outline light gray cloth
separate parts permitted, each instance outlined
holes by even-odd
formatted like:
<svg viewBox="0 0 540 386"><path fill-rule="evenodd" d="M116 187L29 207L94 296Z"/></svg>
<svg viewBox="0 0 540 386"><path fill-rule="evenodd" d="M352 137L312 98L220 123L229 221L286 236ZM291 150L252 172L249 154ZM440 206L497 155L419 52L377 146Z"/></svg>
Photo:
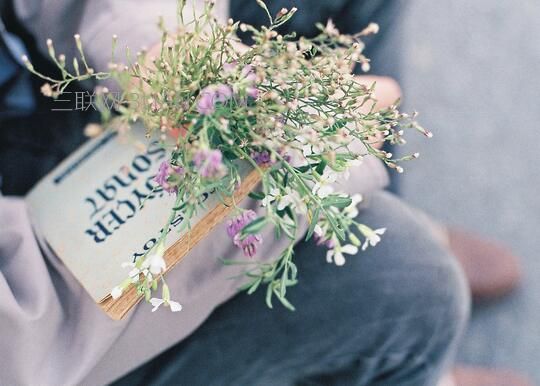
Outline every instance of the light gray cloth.
<svg viewBox="0 0 540 386"><path fill-rule="evenodd" d="M239 258L240 254L227 239L222 225L218 227L167 276L175 300L181 301L185 309L181 312L173 314L164 309L152 314L149 305L139 306L125 321L113 322L99 309L57 258L49 252L42 253L33 235L24 202L20 199L0 198L0 354L0 385L42 385L105 384L126 373L189 335L206 319L213 309L233 296L241 281L229 279L240 271L240 267L224 267L216 258ZM141 45L152 45L156 38L155 16L160 13L170 19L175 13L176 1L160 1L94 0L90 1L16 0L16 9L22 20L42 44L47 37L54 38L58 53L73 55L72 35L77 32L81 34L90 60L97 69L104 68L109 59L110 36L115 33L121 37L120 41L136 50ZM368 157L360 167L353 171L349 180L338 189L351 193L366 193L383 187L387 182L387 173L378 160ZM258 255L265 259L274 259L285 244L285 239L275 243L268 233ZM247 200L246 205L252 206L253 202Z"/></svg>
<svg viewBox="0 0 540 386"><path fill-rule="evenodd" d="M183 303L184 311L174 314L165 309L151 314L149 305L141 305L122 322L114 322L103 313L58 259L49 250L42 254L32 232L24 201L13 198L0 198L0 321L0 352L4 353L0 366L0 384L17 385L40 385L105 384L128 372L189 335L205 320L215 307L229 299L236 293L241 279L230 279L239 273L240 266L223 266L218 257L239 258L240 254L228 240L223 226L219 226L200 244L168 276L168 282L175 299ZM275 243L268 231L258 254L260 259L273 259L285 244L285 239Z"/></svg>

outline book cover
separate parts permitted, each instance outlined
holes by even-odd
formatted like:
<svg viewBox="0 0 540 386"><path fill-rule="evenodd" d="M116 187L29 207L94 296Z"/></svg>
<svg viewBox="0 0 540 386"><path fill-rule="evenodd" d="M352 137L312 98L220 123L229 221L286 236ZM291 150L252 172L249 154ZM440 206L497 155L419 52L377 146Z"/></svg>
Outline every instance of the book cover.
<svg viewBox="0 0 540 386"><path fill-rule="evenodd" d="M35 229L78 280L92 298L114 319L122 318L140 299L134 287L125 292L120 299L113 300L110 296L111 289L127 278L127 271L121 264L142 256L153 246L169 216L175 197L159 188L153 180L161 162L167 159L166 151L156 142L147 142L142 126L134 126L128 137L120 136L111 130L89 141L65 160L34 187L26 199ZM198 242L216 225L225 218L230 209L229 205L224 205L216 194L208 193L204 197L207 212L201 211L191 222L191 230L178 231L183 219L179 212L168 230L165 258L169 270ZM242 169L243 183L235 194L235 200L241 201L258 182L258 175L246 165ZM149 144L143 149L138 144Z"/></svg>

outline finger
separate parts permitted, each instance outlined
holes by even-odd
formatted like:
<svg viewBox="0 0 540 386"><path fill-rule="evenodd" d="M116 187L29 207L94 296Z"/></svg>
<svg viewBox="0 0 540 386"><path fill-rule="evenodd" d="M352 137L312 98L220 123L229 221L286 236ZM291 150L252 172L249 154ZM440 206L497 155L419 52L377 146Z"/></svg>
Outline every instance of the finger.
<svg viewBox="0 0 540 386"><path fill-rule="evenodd" d="M376 110L386 108L396 103L396 102L401 96L401 89L397 81L392 78L384 76L366 75L359 75L355 78L360 82L370 88L375 82L374 98L377 102L375 106Z"/></svg>

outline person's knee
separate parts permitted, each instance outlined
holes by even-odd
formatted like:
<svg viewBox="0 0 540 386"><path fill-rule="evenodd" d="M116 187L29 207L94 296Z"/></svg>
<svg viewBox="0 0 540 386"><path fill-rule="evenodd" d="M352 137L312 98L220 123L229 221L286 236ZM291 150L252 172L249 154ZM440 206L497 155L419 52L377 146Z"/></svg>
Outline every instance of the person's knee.
<svg viewBox="0 0 540 386"><path fill-rule="evenodd" d="M397 321L395 349L416 352L422 351L428 353L438 352L442 355L451 346L456 344L467 323L470 306L470 294L464 275L457 261L426 227L426 223L420 220L418 215L400 200L388 193L382 193L369 198L365 212L359 216L359 221L375 226L386 226L388 229L381 243L359 260L370 265L363 278L373 285L370 290L372 296L378 296L386 309L382 311L381 315L389 316ZM359 263L359 272L364 276L362 269L366 267Z"/></svg>
<svg viewBox="0 0 540 386"><path fill-rule="evenodd" d="M469 317L471 300L470 293L464 274L456 259L445 251L444 256L441 257L441 264L437 267L438 274L431 284L433 288L429 306L433 309L441 309L440 314L430 315L434 335L433 340L433 345L450 346L455 346L458 342L467 324Z"/></svg>

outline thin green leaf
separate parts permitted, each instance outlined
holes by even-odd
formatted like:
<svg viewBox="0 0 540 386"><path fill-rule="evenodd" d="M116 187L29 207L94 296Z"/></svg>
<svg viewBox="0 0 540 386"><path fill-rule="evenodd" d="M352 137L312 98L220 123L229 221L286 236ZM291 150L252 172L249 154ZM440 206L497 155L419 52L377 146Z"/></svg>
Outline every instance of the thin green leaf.
<svg viewBox="0 0 540 386"><path fill-rule="evenodd" d="M323 206L326 207L346 208L347 207L352 204L352 200L350 197L346 197L334 195L330 195L332 196L325 197L322 202Z"/></svg>
<svg viewBox="0 0 540 386"><path fill-rule="evenodd" d="M245 226L242 230L241 232L241 236L246 236L250 234L255 234L262 230L264 227L269 221L270 220L266 217L259 217Z"/></svg>
<svg viewBox="0 0 540 386"><path fill-rule="evenodd" d="M264 199L265 196L264 193L260 192L251 192L247 195L251 198L256 200L260 200Z"/></svg>
<svg viewBox="0 0 540 386"><path fill-rule="evenodd" d="M317 224L319 219L320 213L320 207L316 207L313 215L311 219L311 222L307 232L305 240L307 241L308 240L312 237L315 227Z"/></svg>

